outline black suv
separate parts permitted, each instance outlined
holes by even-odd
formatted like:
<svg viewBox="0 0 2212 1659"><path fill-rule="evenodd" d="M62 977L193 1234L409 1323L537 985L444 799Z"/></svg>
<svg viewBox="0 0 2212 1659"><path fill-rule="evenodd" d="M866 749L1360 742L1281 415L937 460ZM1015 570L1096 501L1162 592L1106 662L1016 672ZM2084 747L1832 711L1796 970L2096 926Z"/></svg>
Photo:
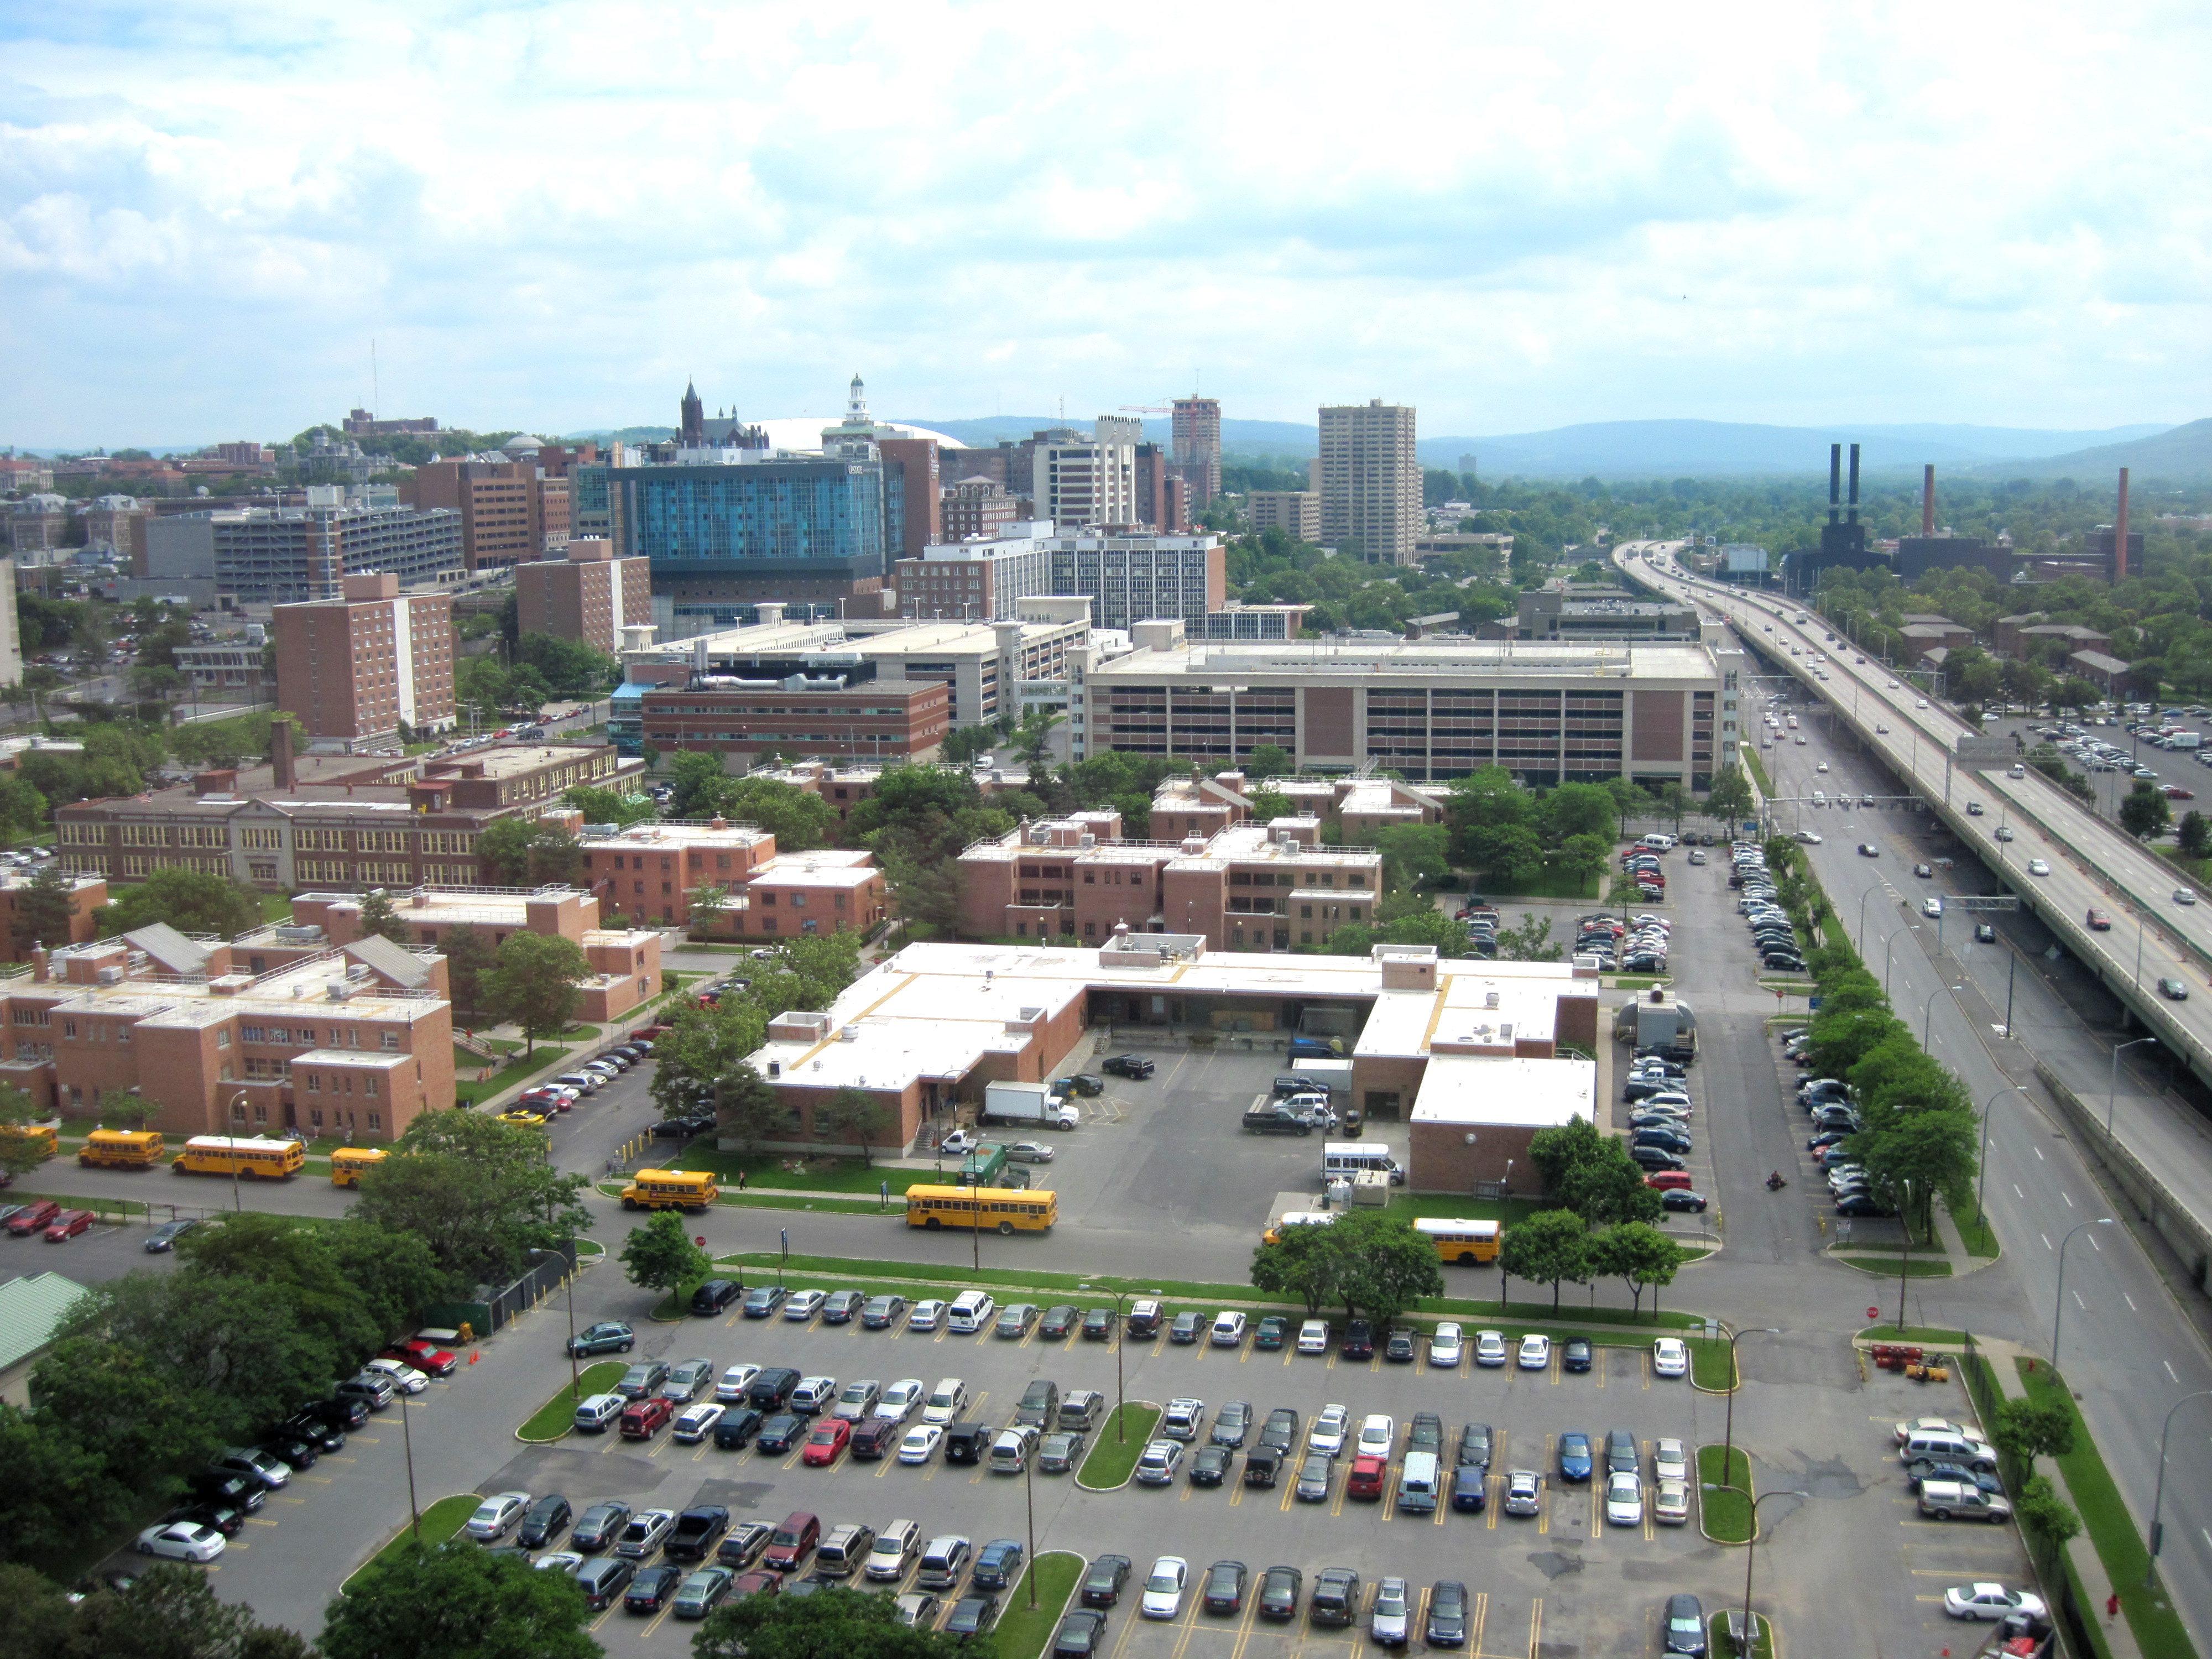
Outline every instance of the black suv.
<svg viewBox="0 0 2212 1659"><path fill-rule="evenodd" d="M1152 1077L1156 1068L1154 1060L1147 1057L1135 1054L1124 1054L1109 1057L1101 1063L1101 1071L1106 1074L1142 1080Z"/></svg>
<svg viewBox="0 0 2212 1659"><path fill-rule="evenodd" d="M737 1281L726 1279L711 1279L700 1285L690 1299L690 1312L697 1316L713 1316L718 1315L734 1303L744 1294L744 1286Z"/></svg>

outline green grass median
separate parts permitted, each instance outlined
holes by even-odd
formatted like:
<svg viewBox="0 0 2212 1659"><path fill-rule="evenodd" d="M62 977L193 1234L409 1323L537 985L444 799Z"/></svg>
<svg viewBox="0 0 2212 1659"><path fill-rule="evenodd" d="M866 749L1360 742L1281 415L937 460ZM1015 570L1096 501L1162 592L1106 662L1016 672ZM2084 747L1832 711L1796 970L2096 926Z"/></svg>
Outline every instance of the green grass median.
<svg viewBox="0 0 2212 1659"><path fill-rule="evenodd" d="M485 1063L474 1056L470 1056L469 1075L455 1081L456 1104L471 1107L539 1073L557 1068L556 1063L569 1052L568 1048L540 1043L529 1059L517 1058L498 1070L489 1079L477 1080Z"/></svg>
<svg viewBox="0 0 2212 1659"><path fill-rule="evenodd" d="M1723 1445L1704 1445L1698 1451L1700 1505L1704 1531L1716 1541L1739 1544L1750 1539L1754 1510L1749 1455L1740 1446L1733 1449L1724 1467Z"/></svg>
<svg viewBox="0 0 2212 1659"><path fill-rule="evenodd" d="M468 1492L441 1498L422 1511L420 1522L420 1540L426 1547L434 1547L454 1538L483 1501L481 1494ZM357 1579L380 1566L404 1558L416 1540L416 1528L409 1525L340 1585L342 1594Z"/></svg>
<svg viewBox="0 0 2212 1659"><path fill-rule="evenodd" d="M1039 1556L1012 1593L994 1634L999 1659L1037 1659L1049 1641L1084 1571L1084 1558L1064 1551L1049 1551ZM1037 1605L1033 1612L1029 1605L1033 1585Z"/></svg>
<svg viewBox="0 0 2212 1659"><path fill-rule="evenodd" d="M1753 1612L1752 1636L1748 1656L1742 1652L1730 1635L1734 1618L1741 1618L1741 1607L1714 1613L1709 1620L1711 1652L1725 1659L1773 1659L1773 1626L1765 1615Z"/></svg>
<svg viewBox="0 0 2212 1659"><path fill-rule="evenodd" d="M1160 1407L1131 1401L1118 1409L1118 1413L1109 1413L1078 1475L1079 1482L1086 1486L1101 1489L1118 1486L1129 1479L1162 1414ZM1116 1441L1115 1421L1121 1425L1122 1439Z"/></svg>
<svg viewBox="0 0 2212 1659"><path fill-rule="evenodd" d="M519 1439L540 1443L559 1440L570 1431L576 1403L592 1395L610 1391L628 1368L628 1360L599 1360L582 1368L574 1385L566 1384L516 1431Z"/></svg>

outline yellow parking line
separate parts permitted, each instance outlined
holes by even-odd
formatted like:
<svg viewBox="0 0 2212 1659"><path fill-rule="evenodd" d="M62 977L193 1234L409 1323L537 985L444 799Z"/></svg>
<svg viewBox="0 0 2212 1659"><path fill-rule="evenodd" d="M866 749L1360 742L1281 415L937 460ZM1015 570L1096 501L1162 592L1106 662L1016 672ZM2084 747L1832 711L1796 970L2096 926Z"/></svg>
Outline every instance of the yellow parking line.
<svg viewBox="0 0 2212 1659"><path fill-rule="evenodd" d="M1528 1659L1539 1659L1540 1647L1543 1602L1541 1598L1536 1598L1532 1605L1530 1630L1528 1650Z"/></svg>
<svg viewBox="0 0 2212 1659"><path fill-rule="evenodd" d="M280 1523L275 1519L255 1516L246 1516L246 1524L252 1524L275 1527Z"/></svg>
<svg viewBox="0 0 2212 1659"><path fill-rule="evenodd" d="M1297 1482L1293 1480L1284 1482L1282 1497L1279 1505L1279 1512L1289 1513L1293 1506Z"/></svg>
<svg viewBox="0 0 2212 1659"><path fill-rule="evenodd" d="M1595 1386L1601 1390L1606 1386L1607 1366L1607 1350L1601 1346L1594 1346L1593 1368L1595 1376Z"/></svg>
<svg viewBox="0 0 2212 1659"><path fill-rule="evenodd" d="M1240 1506L1243 1492L1246 1488L1241 1480L1232 1481L1232 1488L1229 1501L1231 1507Z"/></svg>
<svg viewBox="0 0 2212 1659"><path fill-rule="evenodd" d="M1248 1595L1242 1618L1237 1626L1231 1659L1242 1659L1242 1656L1255 1627L1258 1599L1256 1582Z"/></svg>
<svg viewBox="0 0 2212 1659"><path fill-rule="evenodd" d="M665 1620L672 1608L674 1597L672 1595L669 1601L652 1619L641 1634L641 1639L649 1638ZM1531 1659L1534 1659L1533 1647Z"/></svg>
<svg viewBox="0 0 2212 1659"><path fill-rule="evenodd" d="M1504 1485L1503 1475L1486 1474L1485 1481L1486 1490L1486 1526L1487 1529L1495 1530Z"/></svg>
<svg viewBox="0 0 2212 1659"><path fill-rule="evenodd" d="M349 1435L349 1438L353 1443L373 1444L380 1443L380 1438L355 1432Z"/></svg>
<svg viewBox="0 0 2212 1659"><path fill-rule="evenodd" d="M1479 1656L1482 1653L1482 1639L1487 1609L1487 1593L1479 1591L1474 1594L1472 1627L1468 1644L1468 1652Z"/></svg>

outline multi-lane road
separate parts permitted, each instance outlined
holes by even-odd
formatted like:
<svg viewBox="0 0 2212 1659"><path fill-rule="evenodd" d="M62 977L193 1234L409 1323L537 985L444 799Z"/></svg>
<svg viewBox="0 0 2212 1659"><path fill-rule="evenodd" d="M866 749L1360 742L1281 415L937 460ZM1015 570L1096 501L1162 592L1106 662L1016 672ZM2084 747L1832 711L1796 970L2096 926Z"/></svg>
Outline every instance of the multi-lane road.
<svg viewBox="0 0 2212 1659"><path fill-rule="evenodd" d="M2132 1008L2136 951L2143 952L2140 984L2180 977L2192 994L2183 1005L2146 1000L2201 1040L2212 1024L2202 950L2212 945L2205 905L2174 907L2172 871L2037 775L1950 769L1950 809L1944 811L1945 754L1966 728L1876 662L1863 665L1809 612L1692 583L1641 549L1624 552L1637 579L1689 598L1729 621L1748 646L1796 671L1800 729L1765 755L1778 797L1798 800L1821 788L1832 804L1795 809L1822 842L1805 850L1865 960L1888 980L1891 1001L1989 1115L1985 1198L2005 1254L2001 1267L1954 1282L1917 1281L1911 1297L1917 1322L2002 1334L2046 1355L2053 1345L2138 1525L2148 1530L2161 1431L2170 1407L2212 1383L2212 1353L2153 1253L2160 1248L2105 1190L2076 1140L2035 1098L2036 1061L2099 1101L2115 1074L2114 1133L2176 1191L2212 1210L2212 1133L2197 1115L2111 1066L2112 1044L2140 1034L2090 1029L2079 1006L2085 999L2043 955L2062 943ZM2212 1399L2184 1407L2175 1419L2164 1497L2162 1580L2201 1644L2212 1622ZM1956 847L1929 814L1836 805L1838 798L1894 797L1900 780L1932 805L1964 848L1955 866L1918 879L1913 867ZM2014 890L2033 908L2010 915L1924 916L1925 897ZM1764 707L1755 693L1744 701L1745 741L1758 742ZM2112 914L2112 931L2091 933L2081 925L2091 904ZM1804 718L1808 690L1832 710L1832 719ZM1972 941L1978 921L1997 924L1994 945ZM2051 874L2030 875L2027 860L2040 858ZM2130 891L2166 902L2127 902Z"/></svg>

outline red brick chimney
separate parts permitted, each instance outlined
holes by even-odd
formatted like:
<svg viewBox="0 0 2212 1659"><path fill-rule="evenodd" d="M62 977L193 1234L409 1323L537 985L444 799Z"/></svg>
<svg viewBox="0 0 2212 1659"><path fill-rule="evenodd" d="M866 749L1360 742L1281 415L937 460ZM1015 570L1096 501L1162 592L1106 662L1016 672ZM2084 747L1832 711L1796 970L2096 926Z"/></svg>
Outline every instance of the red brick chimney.
<svg viewBox="0 0 2212 1659"><path fill-rule="evenodd" d="M289 792L296 787L295 775L292 726L288 720L277 719L271 725L270 759L273 775L272 787L278 791Z"/></svg>

